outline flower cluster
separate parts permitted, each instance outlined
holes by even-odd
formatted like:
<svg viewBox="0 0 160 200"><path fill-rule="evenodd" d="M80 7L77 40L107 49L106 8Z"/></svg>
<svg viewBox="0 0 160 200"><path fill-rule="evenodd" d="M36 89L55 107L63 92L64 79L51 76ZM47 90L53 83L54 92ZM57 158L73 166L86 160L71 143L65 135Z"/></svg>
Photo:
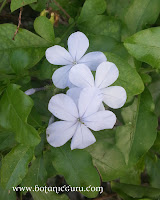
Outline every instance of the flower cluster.
<svg viewBox="0 0 160 200"><path fill-rule="evenodd" d="M83 149L94 143L96 140L90 129L96 131L107 129L112 129L116 122L116 117L114 113L108 110L105 110L103 103L110 107L115 109L123 106L126 100L126 91L121 86L111 86L117 79L119 75L119 72L115 64L108 62L106 56L101 52L91 52L84 55L90 45L88 39L82 32L74 32L68 39L68 51L63 47L56 45L47 49L46 52L46 58L51 64L64 66L55 71L52 77L52 81L57 88L63 89L69 87L67 94L58 94L52 97L49 103L48 108L51 113L61 121L51 122L46 130L47 136L47 142L54 147L59 147L63 145L72 138L71 145L71 149ZM91 71L96 71L95 81Z"/></svg>

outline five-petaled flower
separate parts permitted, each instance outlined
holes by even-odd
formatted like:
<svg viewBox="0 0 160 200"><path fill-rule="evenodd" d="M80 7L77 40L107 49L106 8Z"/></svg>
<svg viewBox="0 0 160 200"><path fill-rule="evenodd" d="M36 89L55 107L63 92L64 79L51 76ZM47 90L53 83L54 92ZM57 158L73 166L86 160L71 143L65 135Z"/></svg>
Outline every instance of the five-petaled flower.
<svg viewBox="0 0 160 200"><path fill-rule="evenodd" d="M115 64L110 62L102 62L97 68L95 78L95 82L91 71L90 70L87 66L83 64L78 64L75 68L75 65L70 71L69 78L72 84L73 84L79 88L72 88L67 91L67 94L70 96L77 102L80 92L80 88L86 88L90 87L95 88L100 91L103 96L103 102L109 106L110 107L116 109L122 107L126 101L127 96L124 88L120 86L109 86L112 84L116 81L119 75L119 71Z"/></svg>
<svg viewBox="0 0 160 200"><path fill-rule="evenodd" d="M52 77L52 80L54 84L57 88L59 88L63 89L67 87L71 87L72 85L69 80L69 73L71 68L75 65L81 63L85 64L92 70L96 70L97 66L101 63L107 60L105 55L101 52L97 51L95 52L91 52L84 55L87 50L89 46L89 41L87 37L81 32L76 32L72 34L71 34L68 39L68 51L64 48L58 45L51 47L46 50L46 58L51 64L64 66L55 71Z"/></svg>
<svg viewBox="0 0 160 200"><path fill-rule="evenodd" d="M71 145L71 149L82 149L87 147L95 142L96 140L89 128L95 131L106 129L112 129L116 121L116 117L114 113L110 111L98 111L101 103L102 103L102 95L99 91L94 88L86 88L81 91L78 102L78 105L76 105L72 98L64 94L58 94L52 97L49 103L48 110L55 116L64 121L58 121L53 123L49 125L46 131L47 135L47 139L48 143L54 147L58 147L63 145L72 138Z"/></svg>

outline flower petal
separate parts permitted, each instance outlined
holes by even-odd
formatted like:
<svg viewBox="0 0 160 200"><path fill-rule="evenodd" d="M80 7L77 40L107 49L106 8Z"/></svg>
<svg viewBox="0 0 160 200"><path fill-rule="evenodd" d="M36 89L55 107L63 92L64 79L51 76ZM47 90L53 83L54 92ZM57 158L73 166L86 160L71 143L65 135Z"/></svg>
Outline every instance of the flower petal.
<svg viewBox="0 0 160 200"><path fill-rule="evenodd" d="M78 116L78 111L76 106L73 100L68 96L64 94L58 94L54 96L53 96L49 102L48 109L53 115L60 119L68 121L76 121L79 115Z"/></svg>
<svg viewBox="0 0 160 200"><path fill-rule="evenodd" d="M78 63L82 63L86 65L93 71L95 71L99 65L103 62L107 61L107 59L105 55L104 54L104 53L98 51L96 52L92 52L88 53L81 58L78 62Z"/></svg>
<svg viewBox="0 0 160 200"><path fill-rule="evenodd" d="M79 123L77 127L77 129L72 139L71 144L71 150L76 149L83 149L87 147L96 142L96 140L94 136L90 130L84 125L80 123Z"/></svg>
<svg viewBox="0 0 160 200"><path fill-rule="evenodd" d="M78 87L82 88L89 87L94 87L94 79L91 71L86 65L82 64L78 64L74 66L73 66L70 71L69 74L69 79L71 82L73 84Z"/></svg>
<svg viewBox="0 0 160 200"><path fill-rule="evenodd" d="M87 50L89 46L89 41L85 34L81 32L76 32L72 34L71 34L68 39L68 49L73 59L73 60L77 62L85 53Z"/></svg>
<svg viewBox="0 0 160 200"><path fill-rule="evenodd" d="M59 121L54 123L53 123L50 125L48 127L46 131L47 136L47 140L50 145L54 147L58 147L64 145L67 141L71 139L71 138L74 134L77 128L78 123L69 122L65 121Z"/></svg>
<svg viewBox="0 0 160 200"><path fill-rule="evenodd" d="M85 90L84 88L80 94L79 100L78 103L79 112L79 116L82 118L86 117L98 111L100 107L100 103L101 104L103 99L103 95L99 89L95 88L85 88Z"/></svg>
<svg viewBox="0 0 160 200"><path fill-rule="evenodd" d="M119 75L119 71L115 64L110 62L105 62L101 63L98 67L96 71L95 82L96 87L101 88L99 89L107 87L112 84L116 81Z"/></svg>
<svg viewBox="0 0 160 200"><path fill-rule="evenodd" d="M65 65L72 64L73 62L73 60L69 52L64 48L58 45L56 45L47 49L45 55L46 55L46 59L52 64L57 65Z"/></svg>
<svg viewBox="0 0 160 200"><path fill-rule="evenodd" d="M95 131L97 131L107 129L112 129L116 122L116 117L114 113L110 111L100 111L98 112L97 112L83 119L84 124L91 129Z"/></svg>
<svg viewBox="0 0 160 200"><path fill-rule="evenodd" d="M67 87L68 85L69 76L69 72L71 68L71 65L66 65L68 66L61 67L59 68L53 73L52 80L54 84L57 88L63 89Z"/></svg>
<svg viewBox="0 0 160 200"><path fill-rule="evenodd" d="M82 90L81 88L75 87L70 89L69 89L66 94L72 98L77 106L78 106L78 102L80 94Z"/></svg>
<svg viewBox="0 0 160 200"><path fill-rule="evenodd" d="M105 108L102 101L102 105L101 103L100 107L98 111L105 111Z"/></svg>
<svg viewBox="0 0 160 200"><path fill-rule="evenodd" d="M74 88L76 86L72 84L69 79L69 73L68 75L68 83L67 84L68 88Z"/></svg>
<svg viewBox="0 0 160 200"><path fill-rule="evenodd" d="M114 109L118 108L122 107L125 103L127 98L126 92L124 88L119 86L109 86L111 87L104 88L102 91L104 95L103 101L105 101L103 102L109 106L109 107L114 108L116 108Z"/></svg>

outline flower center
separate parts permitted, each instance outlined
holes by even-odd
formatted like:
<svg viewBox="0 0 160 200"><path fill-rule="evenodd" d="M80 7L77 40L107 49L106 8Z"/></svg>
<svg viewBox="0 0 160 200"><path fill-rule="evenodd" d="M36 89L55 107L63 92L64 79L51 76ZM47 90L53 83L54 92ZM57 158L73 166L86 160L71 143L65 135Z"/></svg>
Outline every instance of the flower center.
<svg viewBox="0 0 160 200"><path fill-rule="evenodd" d="M76 120L82 124L84 124L82 119L80 118L79 118Z"/></svg>
<svg viewBox="0 0 160 200"><path fill-rule="evenodd" d="M75 61L73 61L73 65L76 65L78 63Z"/></svg>

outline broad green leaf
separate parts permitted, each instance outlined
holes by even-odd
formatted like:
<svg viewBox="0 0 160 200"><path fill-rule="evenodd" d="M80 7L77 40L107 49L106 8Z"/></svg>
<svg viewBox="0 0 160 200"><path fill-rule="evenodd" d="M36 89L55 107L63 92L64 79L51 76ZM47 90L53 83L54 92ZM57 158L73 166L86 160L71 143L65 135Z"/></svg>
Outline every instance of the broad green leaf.
<svg viewBox="0 0 160 200"><path fill-rule="evenodd" d="M114 85L118 85L123 86L127 93L128 98L129 96L133 96L142 93L144 89L144 85L139 75L136 70L127 63L127 61L114 54L108 53L106 52L105 54L107 58L108 61L115 63L119 70L119 75L118 79L114 84Z"/></svg>
<svg viewBox="0 0 160 200"><path fill-rule="evenodd" d="M137 69L140 67L140 62L134 59L127 51L122 42L120 42L113 38L109 36L100 35L96 35L91 34L87 35L90 43L88 50L89 52L92 51L97 51L97 48L100 51L104 52L108 52L113 53L119 56L127 61L132 66Z"/></svg>
<svg viewBox="0 0 160 200"><path fill-rule="evenodd" d="M42 127L42 122L40 118L40 116L35 108L36 107L33 107L28 117L28 123L32 126L36 128L38 128Z"/></svg>
<svg viewBox="0 0 160 200"><path fill-rule="evenodd" d="M120 182L123 183L136 185L140 185L141 183L141 174L144 172L145 168L145 161L143 157L138 163L135 163L137 164L131 167L127 169L129 170L126 170L126 172L123 177L120 178Z"/></svg>
<svg viewBox="0 0 160 200"><path fill-rule="evenodd" d="M104 12L106 8L106 4L105 0L86 0L82 8L80 15L78 19L78 22L81 23L90 19L96 15L98 15L104 13Z"/></svg>
<svg viewBox="0 0 160 200"><path fill-rule="evenodd" d="M14 138L14 134L12 132L1 129L0 130L0 151L1 151L12 148L15 144L16 143Z"/></svg>
<svg viewBox="0 0 160 200"><path fill-rule="evenodd" d="M30 66L30 63L32 63L32 57L31 57L29 52L24 49L17 49L11 53L10 56L10 64L12 68L16 74L22 74L24 70L25 69Z"/></svg>
<svg viewBox="0 0 160 200"><path fill-rule="evenodd" d="M153 76L153 80L148 87L150 91L154 101L155 105L155 112L157 116L160 116L160 76L158 73L155 78Z"/></svg>
<svg viewBox="0 0 160 200"><path fill-rule="evenodd" d="M12 12L16 10L21 7L26 6L24 5L30 4L38 1L36 0L12 0L11 3L11 7L10 5L11 11Z"/></svg>
<svg viewBox="0 0 160 200"><path fill-rule="evenodd" d="M159 15L160 11L160 1L158 0L133 0L130 4L130 5L125 13L125 22L127 26L130 31L131 34L137 33L136 32L141 30L148 24L150 25L155 23Z"/></svg>
<svg viewBox="0 0 160 200"><path fill-rule="evenodd" d="M16 192L13 192L11 189L10 191L6 189L3 189L0 184L0 199L3 200L16 200L17 199L16 196Z"/></svg>
<svg viewBox="0 0 160 200"><path fill-rule="evenodd" d="M150 65L154 68L160 69L160 40L159 42L160 28L158 27L154 28L152 28L141 31L137 33L129 38L125 40L124 46L127 48L128 52L138 60L144 62L148 63Z"/></svg>
<svg viewBox="0 0 160 200"><path fill-rule="evenodd" d="M124 157L118 148L115 144L115 131L111 130L104 130L106 131L101 131L97 133L95 133L96 139L96 143L95 143L87 148L86 150L91 154L93 161L94 164L100 173L101 177L104 182L109 181L116 179L125 175L126 171L126 166L125 162Z"/></svg>
<svg viewBox="0 0 160 200"><path fill-rule="evenodd" d="M41 156L43 155L43 151L45 148L46 134L47 133L43 132L47 130L44 128L42 128L38 130L43 133L40 134L41 139L40 143L35 147L35 155L36 157ZM42 129L42 131L40 130Z"/></svg>
<svg viewBox="0 0 160 200"><path fill-rule="evenodd" d="M0 101L0 126L1 126L5 129L13 131L15 134L16 140L21 143L28 145L33 146L37 145L40 142L40 138L37 131L31 126L27 123L27 118L32 108L33 104L33 103L32 99L21 91L18 86L14 84L10 84L5 91Z"/></svg>
<svg viewBox="0 0 160 200"><path fill-rule="evenodd" d="M36 18L34 22L34 28L37 34L39 34L41 37L50 42L53 43L55 39L54 33L54 29L52 24L47 17L43 16L40 16Z"/></svg>
<svg viewBox="0 0 160 200"><path fill-rule="evenodd" d="M78 27L80 30L81 31L88 35L88 34L99 35L108 36L113 38L117 40L118 41L120 41L121 33L121 22L117 19L103 15L96 15L94 16L88 20L78 24Z"/></svg>
<svg viewBox="0 0 160 200"><path fill-rule="evenodd" d="M16 63L21 62L22 59L23 63L24 64L25 64L25 60L27 60L27 66L23 64L22 68L30 68L32 67L39 62L44 55L47 48L52 45L52 44L40 37L27 30L23 29L20 28L16 36L15 35L15 40L12 39L17 28L17 26L10 24L1 24L0 27L0 61L1 59L0 66L0 72L9 73L13 73L15 68L16 68L18 71L17 66L12 68L11 64L11 60L13 60L14 54L16 57L14 58L18 60L13 62L14 67ZM23 55L23 58L20 57ZM21 67L20 65L19 68Z"/></svg>
<svg viewBox="0 0 160 200"><path fill-rule="evenodd" d="M154 145L153 145L151 150L154 152L156 153L154 154L160 153L160 131L157 132L157 137L155 141Z"/></svg>
<svg viewBox="0 0 160 200"><path fill-rule="evenodd" d="M88 38L90 43L88 51L90 52L91 51L97 51L98 48L99 51L106 52L110 52L118 55L119 56L123 57L125 60L129 55L127 51L123 45L123 43L119 42L115 39L113 37L101 35L88 35Z"/></svg>
<svg viewBox="0 0 160 200"><path fill-rule="evenodd" d="M133 0L132 1L124 0L106 0L107 6L107 10L108 14L112 16L116 16L117 18L117 16L123 21L125 20L123 19L125 14L126 10Z"/></svg>
<svg viewBox="0 0 160 200"><path fill-rule="evenodd" d="M34 187L35 185L44 186L46 184L47 178L47 172L45 168L44 163L43 157L38 157L37 159L32 162L30 167L29 168L28 172L22 182L21 185L26 187L26 186L30 187Z"/></svg>
<svg viewBox="0 0 160 200"><path fill-rule="evenodd" d="M125 162L130 165L135 164L151 147L153 145L156 138L157 132L156 130L158 125L157 118L153 112L154 105L152 99L151 95L147 89L145 89L145 91L139 96L134 101L132 105L122 109L122 115L126 125L118 127L116 131L116 141L117 145L125 157Z"/></svg>
<svg viewBox="0 0 160 200"><path fill-rule="evenodd" d="M69 199L66 194L59 195L54 192L48 192L47 194L44 192L33 192L32 190L31 194L33 198L33 200L69 200Z"/></svg>
<svg viewBox="0 0 160 200"><path fill-rule="evenodd" d="M7 189L11 189L11 188L16 186L21 183L22 180L25 176L28 170L28 165L31 160L32 160L33 154L33 148L32 148L29 146L25 146L21 144L14 148L6 155L2 161L1 174L1 180L2 186L6 188Z"/></svg>
<svg viewBox="0 0 160 200"><path fill-rule="evenodd" d="M145 197L154 198L159 198L160 196L160 189L158 189L146 186L134 185L125 184L112 182L111 187L112 185L112 190L118 193L122 191L123 192L127 195L134 198L141 198Z"/></svg>
<svg viewBox="0 0 160 200"><path fill-rule="evenodd" d="M87 152L83 150L75 150L71 151L70 147L68 142L67 144L59 148L52 148L52 162L54 167L59 175L63 175L67 183L72 186L83 187L87 187L90 185L95 187L99 187L100 185L100 178L98 173L96 169L93 165L92 163L92 159L88 152ZM95 191L93 192L89 192L85 191L87 192L83 192L84 195L90 198L96 197L99 193Z"/></svg>
<svg viewBox="0 0 160 200"><path fill-rule="evenodd" d="M48 110L48 105L50 98L54 95L55 95L54 89L54 85L52 89L52 84L50 89L39 92L36 93L32 95L32 98L34 102L34 105L37 111L41 118L41 121L46 123L47 125L50 117L51 117L51 113ZM44 100L45 98L45 102ZM60 91L59 92L60 94ZM40 108L42 109L39 109Z"/></svg>
<svg viewBox="0 0 160 200"><path fill-rule="evenodd" d="M45 58L42 63L38 65L38 71L39 69L38 73L39 71L38 76L38 77L40 80L51 79L54 71L54 65L50 64Z"/></svg>
<svg viewBox="0 0 160 200"><path fill-rule="evenodd" d="M45 153L44 151L44 163L47 173L47 177L50 178L55 176L58 175L57 172L53 166L52 161L51 157L52 159L52 153L50 151L46 151Z"/></svg>
<svg viewBox="0 0 160 200"><path fill-rule="evenodd" d="M150 185L155 188L159 188L160 190L160 159L156 156L152 158L148 156L146 160L146 169L148 176L149 174Z"/></svg>

